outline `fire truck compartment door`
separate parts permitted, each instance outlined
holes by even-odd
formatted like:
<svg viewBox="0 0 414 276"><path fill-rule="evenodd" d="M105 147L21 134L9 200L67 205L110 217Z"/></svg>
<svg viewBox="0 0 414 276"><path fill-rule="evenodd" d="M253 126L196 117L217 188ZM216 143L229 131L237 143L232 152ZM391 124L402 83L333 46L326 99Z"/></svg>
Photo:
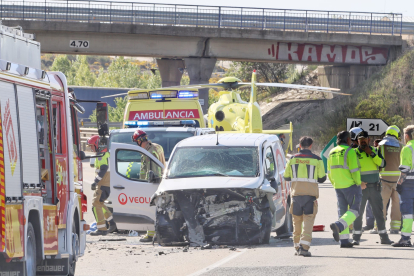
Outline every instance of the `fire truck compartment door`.
<svg viewBox="0 0 414 276"><path fill-rule="evenodd" d="M6 182L5 193L6 197L21 197L22 193L21 168L20 164L21 159L20 152L21 152L18 131L16 96L15 88L13 84L5 82L0 82L1 131L2 133L5 181ZM33 113L34 111L34 107L32 107Z"/></svg>
<svg viewBox="0 0 414 276"><path fill-rule="evenodd" d="M118 229L139 231L154 230L155 212L155 207L150 207L150 198L155 192L162 177L163 165L159 160L146 150L138 146L118 143L112 143L110 153L110 178L111 192L110 199L113 209L113 216ZM148 181L149 170L153 171L156 180L154 184Z"/></svg>
<svg viewBox="0 0 414 276"><path fill-rule="evenodd" d="M17 88L19 115L19 121L21 137L23 179L23 183L31 184L40 185L40 176L39 153L37 132L40 128L36 120L35 107L35 99L33 90L34 89L18 85Z"/></svg>

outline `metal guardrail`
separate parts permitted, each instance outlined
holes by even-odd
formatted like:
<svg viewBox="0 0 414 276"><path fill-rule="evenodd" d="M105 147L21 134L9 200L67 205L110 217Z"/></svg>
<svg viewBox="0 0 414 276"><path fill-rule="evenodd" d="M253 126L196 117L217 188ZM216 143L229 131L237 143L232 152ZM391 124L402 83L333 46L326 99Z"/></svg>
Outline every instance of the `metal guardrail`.
<svg viewBox="0 0 414 276"><path fill-rule="evenodd" d="M29 20L75 22L100 23L135 24L148 25L175 26L209 27L214 28L265 29L289 31L358 33L400 35L406 31L414 32L414 23L402 22L402 14L394 13L375 13L305 10L275 9L190 5L157 4L130 2L82 1L65 1L47 0L40 2L29 0L17 1L1 0L0 17L4 20Z"/></svg>
<svg viewBox="0 0 414 276"><path fill-rule="evenodd" d="M80 124L81 128L97 128L97 123L95 122L88 122L80 121ZM110 127L122 128L122 122L109 122L108 125L108 127L112 128Z"/></svg>

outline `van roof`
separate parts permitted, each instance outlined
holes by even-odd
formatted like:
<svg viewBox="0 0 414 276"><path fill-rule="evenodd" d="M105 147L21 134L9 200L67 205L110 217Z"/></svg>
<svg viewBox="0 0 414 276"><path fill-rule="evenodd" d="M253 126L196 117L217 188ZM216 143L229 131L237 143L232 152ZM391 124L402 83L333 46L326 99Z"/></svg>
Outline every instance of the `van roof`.
<svg viewBox="0 0 414 276"><path fill-rule="evenodd" d="M209 146L216 146L217 140L217 136L218 138L219 146L260 146L263 142L268 141L275 141L275 142L279 140L277 136L268 134L256 133L248 134L250 133L227 133L225 134L213 134L198 136L191 137L184 140L177 144L177 147L186 147Z"/></svg>

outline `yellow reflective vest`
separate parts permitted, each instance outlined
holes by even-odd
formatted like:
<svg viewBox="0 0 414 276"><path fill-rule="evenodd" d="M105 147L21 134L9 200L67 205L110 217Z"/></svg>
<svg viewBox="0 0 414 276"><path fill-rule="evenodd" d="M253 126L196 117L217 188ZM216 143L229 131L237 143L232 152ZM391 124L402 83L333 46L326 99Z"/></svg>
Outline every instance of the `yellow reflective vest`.
<svg viewBox="0 0 414 276"><path fill-rule="evenodd" d="M407 174L407 178L406 179L402 184L405 186L414 186L414 170L413 166L414 154L414 140L409 140L411 141L408 141L406 146L402 149L400 159L401 159L401 163L399 167L399 170L403 173Z"/></svg>
<svg viewBox="0 0 414 276"><path fill-rule="evenodd" d="M384 168L386 164L385 160L384 160L382 155L378 151L375 147L370 147L373 153L372 156L367 154L367 153L358 147L354 149L356 153L359 160L361 171L361 181L369 183L375 183L379 181L379 168Z"/></svg>
<svg viewBox="0 0 414 276"><path fill-rule="evenodd" d="M284 179L287 181L291 181L291 196L301 196L305 195L314 196L317 198L319 197L318 183L323 183L326 179L325 168L322 159L318 156L312 153L310 150L306 149L302 150L291 158L286 167L284 174Z"/></svg>
<svg viewBox="0 0 414 276"><path fill-rule="evenodd" d="M361 179L359 162L355 151L349 146L345 144L341 144L334 148L330 151L328 160L327 164L328 176L331 182L335 189L342 189L347 188L353 185L361 185Z"/></svg>

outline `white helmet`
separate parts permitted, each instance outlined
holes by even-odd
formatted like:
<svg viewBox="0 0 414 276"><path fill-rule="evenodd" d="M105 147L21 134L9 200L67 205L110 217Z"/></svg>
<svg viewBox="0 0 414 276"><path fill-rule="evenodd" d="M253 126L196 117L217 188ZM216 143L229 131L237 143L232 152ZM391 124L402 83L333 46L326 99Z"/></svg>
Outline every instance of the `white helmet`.
<svg viewBox="0 0 414 276"><path fill-rule="evenodd" d="M350 130L351 140L354 141L358 140L357 139L357 136L360 132L365 131L361 128L359 127L355 127L351 129Z"/></svg>

